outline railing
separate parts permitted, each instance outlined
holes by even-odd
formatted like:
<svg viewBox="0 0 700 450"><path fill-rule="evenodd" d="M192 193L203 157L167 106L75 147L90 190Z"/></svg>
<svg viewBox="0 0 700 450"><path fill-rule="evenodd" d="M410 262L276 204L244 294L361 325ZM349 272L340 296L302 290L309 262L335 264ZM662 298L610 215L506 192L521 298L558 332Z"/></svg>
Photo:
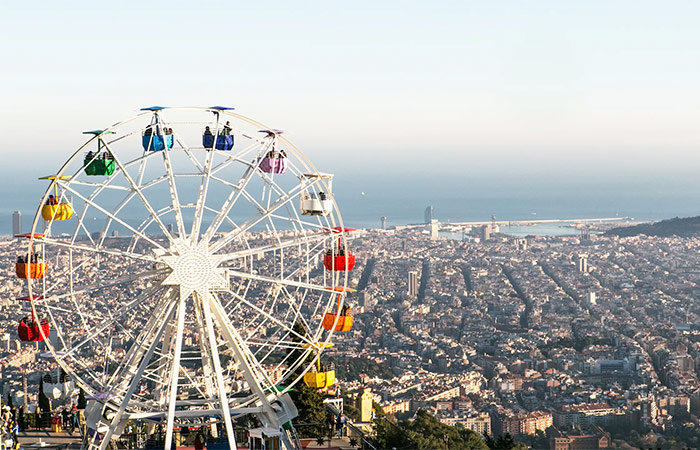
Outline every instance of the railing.
<svg viewBox="0 0 700 450"><path fill-rule="evenodd" d="M358 427L348 418L345 425L347 429L351 431L353 435L359 437L363 450L371 449L372 450L377 450L377 449L367 436L365 431ZM343 412L343 398L329 398L324 400L324 404L326 405L326 409L335 416Z"/></svg>

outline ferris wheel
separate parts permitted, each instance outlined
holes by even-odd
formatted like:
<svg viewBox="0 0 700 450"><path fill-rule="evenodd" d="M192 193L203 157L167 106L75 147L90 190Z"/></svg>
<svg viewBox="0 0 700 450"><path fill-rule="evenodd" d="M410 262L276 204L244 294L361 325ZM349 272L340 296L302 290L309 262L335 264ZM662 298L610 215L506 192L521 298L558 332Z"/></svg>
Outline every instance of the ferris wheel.
<svg viewBox="0 0 700 450"><path fill-rule="evenodd" d="M318 172L311 163L282 133L236 113L229 107L206 108L144 108L140 114L104 129L85 132L93 136L64 163L58 172L43 178L51 182L38 208L25 252L17 257L16 274L27 281L26 316L19 322L18 333L22 341L45 341L58 364L88 393L90 400L86 413L88 432L83 448L103 449L122 434L128 421L141 421L165 432L164 447L170 450L174 428L211 425L235 449L234 419L252 413L261 425L249 435L275 439L283 448L292 449L298 445L290 422L298 413L288 393L297 382L324 389L334 382L334 370L320 362L323 349L330 347L333 331L349 331L353 318L345 302L348 289L348 272L356 264L332 192L332 175Z"/></svg>

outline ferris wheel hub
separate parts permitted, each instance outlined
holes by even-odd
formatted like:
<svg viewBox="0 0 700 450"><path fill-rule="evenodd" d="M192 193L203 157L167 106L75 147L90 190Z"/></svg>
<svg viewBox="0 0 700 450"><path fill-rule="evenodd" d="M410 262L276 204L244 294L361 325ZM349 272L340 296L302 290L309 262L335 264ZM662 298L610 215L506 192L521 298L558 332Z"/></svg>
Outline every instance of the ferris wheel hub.
<svg viewBox="0 0 700 450"><path fill-rule="evenodd" d="M170 254L161 257L163 263L173 270L162 282L162 285L180 286L180 298L186 298L194 292L198 293L201 297L205 297L210 290L218 288L227 283L225 270L218 267L223 257L209 253L207 242L200 242L193 246L180 240L173 247Z"/></svg>

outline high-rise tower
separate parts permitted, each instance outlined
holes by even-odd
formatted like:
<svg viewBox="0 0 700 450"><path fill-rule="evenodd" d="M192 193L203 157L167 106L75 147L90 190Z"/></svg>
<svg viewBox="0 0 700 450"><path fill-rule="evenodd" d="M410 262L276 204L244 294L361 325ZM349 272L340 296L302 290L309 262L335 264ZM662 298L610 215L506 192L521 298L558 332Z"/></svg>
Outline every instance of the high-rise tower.
<svg viewBox="0 0 700 450"><path fill-rule="evenodd" d="M418 272L416 271L410 271L408 274L408 293L409 297L416 297L418 292Z"/></svg>
<svg viewBox="0 0 700 450"><path fill-rule="evenodd" d="M18 210L13 212L12 219L12 228L13 236L18 235L22 233L21 212Z"/></svg>
<svg viewBox="0 0 700 450"><path fill-rule="evenodd" d="M578 269L580 272L587 273L588 271L588 255L586 254L579 254L578 257Z"/></svg>
<svg viewBox="0 0 700 450"><path fill-rule="evenodd" d="M432 205L430 205L426 207L425 212L425 223L430 225L434 217L434 210Z"/></svg>

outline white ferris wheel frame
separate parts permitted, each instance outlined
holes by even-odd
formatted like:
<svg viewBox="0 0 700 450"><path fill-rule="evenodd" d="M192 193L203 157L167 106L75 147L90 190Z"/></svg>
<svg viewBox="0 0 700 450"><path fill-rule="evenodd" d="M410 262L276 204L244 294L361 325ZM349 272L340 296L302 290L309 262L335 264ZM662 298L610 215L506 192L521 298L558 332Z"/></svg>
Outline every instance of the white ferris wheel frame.
<svg viewBox="0 0 700 450"><path fill-rule="evenodd" d="M156 151L143 150L140 156L123 161L111 147L139 132L141 128L107 141L103 136L132 122L154 117L160 122L171 111L211 112L215 117L214 139L222 128L223 117L267 131L268 126L226 109L186 107L144 112L112 125L87 141L64 163L42 197L32 224L27 254L39 247L45 257L47 248L68 252L69 266L61 275L69 280L67 288L59 280L52 284L45 278L27 281L32 315L38 319L40 310L45 312L60 342L60 348L56 348L40 327L40 332L55 360L89 394L99 399L107 428L101 440L88 440L85 447L105 449L127 419L166 423L165 449L170 450L175 421L218 415L224 424L231 448L236 448L231 418L250 413L256 414L264 426L279 429L297 413L286 394L313 366L323 350L331 344L333 329L324 331L319 321L313 328L297 310L294 323L300 320L313 335L302 335L247 296L253 282L271 286L268 298L275 291L272 306L276 305L280 296L295 305L290 289L304 290L300 305L311 291L320 294L312 316L316 316L343 304L348 283L348 271L323 272L324 285L310 282L308 270L302 275L293 271L285 275L283 263L278 277L231 269L226 270L226 278L249 282L244 292L234 292L230 287L221 291L230 297L225 302L216 291L195 292L183 299L173 286L159 284L171 268L163 266L163 255L169 254L178 243L214 242L208 252L222 256L221 264L237 260L250 261L251 270L254 255L283 253L285 249L306 246L307 254L324 252L324 244L337 241L347 247L347 238L335 199L332 195L333 212L326 218L326 228L302 219L294 204L302 193L316 185L331 194L331 184L292 143L277 132L265 147L265 138L255 139L243 150L229 152L187 146L184 139L173 130L174 147ZM125 363L107 380L99 380L84 363L84 371L77 374L75 364L81 349L97 341L100 334L114 326L121 317L134 311L158 297L153 314L138 333L122 330L134 342L123 359ZM75 301L76 296L91 294L107 288L145 280L154 282L153 286L106 317L100 318L100 326L88 330L88 335L74 346L64 340L60 322L54 317L69 310L83 314ZM177 396L181 370L196 385L181 365L185 320L189 303L195 314L205 383L196 387L206 399L188 409ZM110 256L156 265L152 270L130 273L119 279L102 280L95 286L75 286L73 274ZM275 139L304 168L294 168L301 184L287 191L276 183L272 174L262 175L256 163ZM273 229L274 241L262 247L251 247L231 253L217 253L267 219L274 228L273 219L288 219L277 212L283 208L294 212L293 239L281 240L279 230ZM75 214L75 225L69 239L51 235L52 221L42 221L41 209L56 188L60 189L60 202L70 195L84 204ZM283 329L285 338L272 343L244 338L229 318L235 311L244 307L263 319L254 331L269 323ZM117 169L100 183L81 180L83 153L97 143L112 153ZM161 391L153 394L168 409L158 411L134 398L141 380L156 355L166 360L160 369ZM250 390L250 395L241 402L232 401L226 391L220 352L222 345L231 353ZM281 390L260 362L279 349L304 351L296 361L289 361L292 351L276 367L290 363L285 373L290 374L302 367L302 373L294 379L284 378L286 386ZM197 176L201 178L195 205L181 205L177 182L179 176ZM105 246L108 232L114 223L126 228L133 234L129 248L121 250ZM207 195L211 181L231 188L221 211L213 211L207 205ZM147 189L161 183L168 185L171 205L157 210L150 203ZM182 175L173 171L170 152L184 152L200 174ZM120 216L122 209L135 199L149 212L137 227ZM242 223L235 223L229 215L241 198L258 208L259 213ZM90 207L106 216L103 231L94 239L85 224ZM101 207L97 196L109 189L124 192L125 198L112 209ZM163 158L164 176L144 182L146 163L159 157ZM233 164L249 165L247 171L237 182L223 178L223 169ZM263 177L263 201L259 202L246 188L255 175ZM194 218L189 234L182 213L184 208L195 208ZM176 224L172 233L164 223L162 216L174 214ZM205 212L217 213L207 229L201 230ZM233 228L217 240L212 240L225 222ZM109 185L117 174L126 178L127 186ZM152 254L136 252L139 243L152 245ZM282 437L285 448L294 449L293 434ZM162 232L165 242L147 231L153 224ZM77 253L92 255L74 266L73 255ZM95 388L96 383L109 389L107 397ZM204 165L194 154L207 151ZM82 194L80 187L93 188L92 195ZM105 349L105 368L108 364L110 346ZM77 240L81 232L88 237L87 243ZM70 308L59 306L61 301L73 302ZM129 168L138 167L136 178L130 174ZM215 154L225 158L215 166ZM88 323L87 316L80 315L84 325ZM251 343L259 347L256 352L251 351ZM273 190L280 197L273 202ZM303 178L309 172L316 178Z"/></svg>

